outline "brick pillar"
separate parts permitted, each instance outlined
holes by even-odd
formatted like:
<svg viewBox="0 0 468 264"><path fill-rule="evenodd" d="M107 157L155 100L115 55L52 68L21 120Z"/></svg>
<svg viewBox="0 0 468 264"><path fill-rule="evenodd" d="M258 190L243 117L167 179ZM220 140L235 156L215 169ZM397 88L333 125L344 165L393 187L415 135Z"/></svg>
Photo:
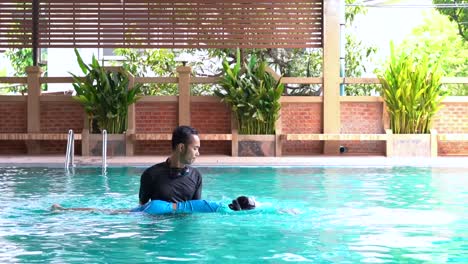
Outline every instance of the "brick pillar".
<svg viewBox="0 0 468 264"><path fill-rule="evenodd" d="M40 99L41 91L40 78L42 73L42 69L37 66L31 66L26 68L27 76L28 93L27 98L27 133L40 133ZM28 154L40 154L40 145L38 141L26 141L27 149Z"/></svg>
<svg viewBox="0 0 468 264"><path fill-rule="evenodd" d="M190 82L191 66L180 66L177 68L178 78L179 93L178 102L178 120L179 125L190 125L190 98L191 94L190 87Z"/></svg>

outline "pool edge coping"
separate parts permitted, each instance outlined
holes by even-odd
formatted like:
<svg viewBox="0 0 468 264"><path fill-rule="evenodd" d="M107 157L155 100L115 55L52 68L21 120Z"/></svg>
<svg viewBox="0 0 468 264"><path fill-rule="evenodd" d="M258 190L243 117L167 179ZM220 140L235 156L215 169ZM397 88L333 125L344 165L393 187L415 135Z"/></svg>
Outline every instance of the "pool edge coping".
<svg viewBox="0 0 468 264"><path fill-rule="evenodd" d="M432 167L468 167L468 156L459 156L428 158L389 158L381 156L302 156L276 157L236 157L215 155L217 156L204 155L198 158L193 165L202 167L209 166L232 166L255 167L267 166L270 167L280 166L284 167L307 166L350 166L354 167L397 166ZM16 166L20 165L29 166L52 166L57 167L64 166L65 158L62 156L0 156L0 166ZM111 167L122 166L147 166L164 161L168 157L164 156L135 156L131 157L107 157L107 165ZM91 157L75 156L75 166L102 166L102 161L100 157Z"/></svg>

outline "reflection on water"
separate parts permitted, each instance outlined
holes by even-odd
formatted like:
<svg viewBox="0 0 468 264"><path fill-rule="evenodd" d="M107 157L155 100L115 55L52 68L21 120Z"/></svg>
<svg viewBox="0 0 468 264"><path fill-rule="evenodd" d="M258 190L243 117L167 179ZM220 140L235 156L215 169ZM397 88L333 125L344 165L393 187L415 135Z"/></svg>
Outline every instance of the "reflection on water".
<svg viewBox="0 0 468 264"><path fill-rule="evenodd" d="M49 207L56 202L68 207L131 208L138 202L139 177L144 168L108 168L105 174L98 168L76 168L74 173L68 173L61 168L0 168L0 263L151 263L188 261L202 263L268 263L291 262L334 263L466 263L468 176L465 169L396 167L380 168L329 167L279 168L228 167L200 168L204 176L203 198L227 202L239 195L254 196L261 207L253 211L207 214L152 216L137 214L112 215L94 212L50 212Z"/></svg>

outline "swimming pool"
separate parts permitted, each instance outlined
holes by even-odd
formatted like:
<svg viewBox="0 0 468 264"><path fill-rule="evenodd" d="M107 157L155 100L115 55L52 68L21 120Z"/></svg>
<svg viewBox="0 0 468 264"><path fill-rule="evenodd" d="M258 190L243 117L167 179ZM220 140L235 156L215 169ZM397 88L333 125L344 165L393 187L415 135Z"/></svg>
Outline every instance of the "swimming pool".
<svg viewBox="0 0 468 264"><path fill-rule="evenodd" d="M100 169L91 167L77 168L73 174L64 172L61 168L38 168L7 167L0 170L0 263L158 263L183 262L206 263L271 263L296 262L333 263L467 263L468 211L468 174L466 168L427 168L405 167L368 168L350 167L200 167L204 177L203 198L226 202L239 195L253 196L262 205L258 209L246 212L156 216L138 215L115 215L87 212L69 212L53 213L48 209L56 202L68 207L128 208L135 206L138 199L139 177L144 167L111 167L104 176Z"/></svg>

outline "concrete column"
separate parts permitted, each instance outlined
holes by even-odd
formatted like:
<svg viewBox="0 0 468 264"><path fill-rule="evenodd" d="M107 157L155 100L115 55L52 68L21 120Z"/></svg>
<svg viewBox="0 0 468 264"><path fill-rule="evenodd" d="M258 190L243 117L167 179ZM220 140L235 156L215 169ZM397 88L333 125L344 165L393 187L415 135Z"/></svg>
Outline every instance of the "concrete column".
<svg viewBox="0 0 468 264"><path fill-rule="evenodd" d="M238 155L238 127L236 117L234 113L232 111L231 113L231 132L232 136L231 143L231 156L233 157L237 157Z"/></svg>
<svg viewBox="0 0 468 264"><path fill-rule="evenodd" d="M275 156L278 157L282 156L282 143L281 139L282 129L282 121L281 114L280 116L276 122L275 125Z"/></svg>
<svg viewBox="0 0 468 264"><path fill-rule="evenodd" d="M190 87L190 82L191 66L180 66L177 68L178 78L179 93L178 102L178 113L179 125L190 125L190 98L191 94Z"/></svg>
<svg viewBox="0 0 468 264"><path fill-rule="evenodd" d="M133 135L134 135L136 131L135 116L135 104L131 104L128 108L127 118L127 122L126 139L125 138L126 146L126 156L133 156L134 154L134 139ZM129 79L129 83L128 90L133 89L133 88L135 84L135 78L132 74L128 73L127 72Z"/></svg>
<svg viewBox="0 0 468 264"><path fill-rule="evenodd" d="M384 130L388 129L392 129L390 127L390 117L388 112L387 109L385 101L383 101L382 108L382 118L383 128Z"/></svg>
<svg viewBox="0 0 468 264"><path fill-rule="evenodd" d="M391 129L386 129L385 132L387 136L386 147L386 157L393 157L393 134Z"/></svg>
<svg viewBox="0 0 468 264"><path fill-rule="evenodd" d="M344 8L341 2L342 0L328 0L324 2L324 18L323 41L323 112L323 123L324 133L340 133L340 128L341 124L340 119L340 84L341 80L340 75L340 16L341 8ZM339 154L340 141L324 141L324 154L335 155Z"/></svg>
<svg viewBox="0 0 468 264"><path fill-rule="evenodd" d="M40 99L41 91L40 78L42 73L42 69L37 66L31 66L26 68L27 76L28 93L27 100L27 133L40 133ZM37 141L28 141L26 142L28 154L40 154L40 143Z"/></svg>
<svg viewBox="0 0 468 264"><path fill-rule="evenodd" d="M82 132L81 147L82 145L82 156L90 156L89 142L90 138L89 136L90 130L90 121L87 114L85 112L84 117L84 121L83 119L84 124Z"/></svg>
<svg viewBox="0 0 468 264"><path fill-rule="evenodd" d="M434 158L438 156L438 133L436 129L430 129L430 142L431 152L430 156Z"/></svg>

